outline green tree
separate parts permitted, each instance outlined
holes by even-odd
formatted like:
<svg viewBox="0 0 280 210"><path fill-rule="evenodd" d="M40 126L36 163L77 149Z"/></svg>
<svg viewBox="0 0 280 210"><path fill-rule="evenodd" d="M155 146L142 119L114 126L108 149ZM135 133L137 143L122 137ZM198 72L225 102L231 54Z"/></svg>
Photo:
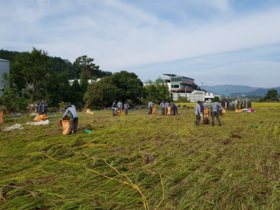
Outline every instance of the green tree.
<svg viewBox="0 0 280 210"><path fill-rule="evenodd" d="M215 96L214 99L215 102L219 102L220 100L221 99L217 96Z"/></svg>
<svg viewBox="0 0 280 210"><path fill-rule="evenodd" d="M83 107L84 105L83 99L84 95L84 93L81 86L80 85L77 80L78 79L75 79L70 89L70 95L68 97L69 102L70 102L76 106L79 107Z"/></svg>
<svg viewBox="0 0 280 210"><path fill-rule="evenodd" d="M145 86L145 87L147 94L147 99L151 100L155 100L156 99L158 101L166 100L170 100L170 94L169 89L167 83L166 84L162 78L158 78L155 82L149 81L149 84Z"/></svg>
<svg viewBox="0 0 280 210"><path fill-rule="evenodd" d="M24 87L26 87L30 94L32 102L35 100L35 96L39 98L40 97L44 97L46 93L46 89L45 91L47 81L51 76L50 71L51 73L51 63L49 57L46 52L42 50L38 50L35 48L33 48L32 52L26 52L19 55L15 58L15 62L11 66L11 76L20 91Z"/></svg>
<svg viewBox="0 0 280 210"><path fill-rule="evenodd" d="M265 101L278 101L279 100L279 96L277 90L273 89L271 90L269 90L264 98Z"/></svg>
<svg viewBox="0 0 280 210"><path fill-rule="evenodd" d="M85 72L82 72L80 76L80 84L82 92L85 93L87 89L88 85L88 80L86 75Z"/></svg>
<svg viewBox="0 0 280 210"><path fill-rule="evenodd" d="M117 87L116 94L116 99L119 100L123 101L123 102L130 99L131 100L136 103L140 101L140 100L144 95L144 90L142 81L141 81L135 73L130 73L126 71L122 71L112 75L110 78L112 79L113 84Z"/></svg>
<svg viewBox="0 0 280 210"><path fill-rule="evenodd" d="M111 77L103 77L100 81L89 84L87 91L84 96L84 98L85 106L91 108L103 108L106 106L110 106L115 99L115 95L117 91L118 88L114 85L112 80Z"/></svg>
<svg viewBox="0 0 280 210"><path fill-rule="evenodd" d="M77 58L74 63L77 71L82 73L83 71L88 79L92 77L92 76L96 76L99 72L99 66L93 63L94 59L92 58L90 58L85 55L84 55Z"/></svg>
<svg viewBox="0 0 280 210"><path fill-rule="evenodd" d="M28 102L25 98L21 97L19 97L17 93L16 88L13 84L10 76L6 73L5 72L2 76L3 79L4 89L3 95L0 98L0 100L1 104L5 106L7 111L9 112L16 111L25 111L27 110Z"/></svg>

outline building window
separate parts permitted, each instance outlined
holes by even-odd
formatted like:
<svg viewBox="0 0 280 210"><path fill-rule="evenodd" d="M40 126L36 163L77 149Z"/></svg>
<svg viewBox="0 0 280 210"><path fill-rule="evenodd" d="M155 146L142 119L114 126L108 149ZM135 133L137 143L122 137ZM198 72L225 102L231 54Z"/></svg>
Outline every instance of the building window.
<svg viewBox="0 0 280 210"><path fill-rule="evenodd" d="M179 85L171 85L171 88L179 88Z"/></svg>
<svg viewBox="0 0 280 210"><path fill-rule="evenodd" d="M182 78L171 78L171 82L181 82L182 80Z"/></svg>

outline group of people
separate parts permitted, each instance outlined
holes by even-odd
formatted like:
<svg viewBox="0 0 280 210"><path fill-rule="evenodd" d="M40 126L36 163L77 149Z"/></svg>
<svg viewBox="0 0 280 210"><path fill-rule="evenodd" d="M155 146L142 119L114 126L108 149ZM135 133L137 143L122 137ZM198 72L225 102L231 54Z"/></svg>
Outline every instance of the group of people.
<svg viewBox="0 0 280 210"><path fill-rule="evenodd" d="M40 115L45 114L47 115L48 109L48 105L47 101L40 101L39 103L38 101L37 108L35 105L35 110L36 108L38 109L34 111L37 111Z"/></svg>
<svg viewBox="0 0 280 210"><path fill-rule="evenodd" d="M167 101L162 101L159 105L161 108L161 114L164 115L168 113L168 109L170 106L170 115L174 115L178 114L178 106L176 106L172 100L170 103ZM150 101L148 104L148 110L149 108L148 114L152 114L153 105L154 105L153 101Z"/></svg>
<svg viewBox="0 0 280 210"><path fill-rule="evenodd" d="M223 107L221 102L212 102L208 105L207 103L206 105L206 101L202 102L201 101L197 101L197 103L195 107L195 111L196 117L195 125L199 126L200 120L201 122L201 117L204 113L204 110L208 108L211 108L212 124L213 127L215 124L215 116L218 122L221 127L221 121L219 117L219 115L223 115L222 114Z"/></svg>
<svg viewBox="0 0 280 210"><path fill-rule="evenodd" d="M120 100L117 104L116 101L114 101L112 105L113 115L114 116L118 115L117 114L117 111L122 111L123 108L125 112L125 115L129 114L128 113L128 108L130 107L128 103L126 102L123 104Z"/></svg>
<svg viewBox="0 0 280 210"><path fill-rule="evenodd" d="M231 110L239 109L252 108L252 104L250 100L234 100L230 101L226 101L222 102L222 105L224 109Z"/></svg>

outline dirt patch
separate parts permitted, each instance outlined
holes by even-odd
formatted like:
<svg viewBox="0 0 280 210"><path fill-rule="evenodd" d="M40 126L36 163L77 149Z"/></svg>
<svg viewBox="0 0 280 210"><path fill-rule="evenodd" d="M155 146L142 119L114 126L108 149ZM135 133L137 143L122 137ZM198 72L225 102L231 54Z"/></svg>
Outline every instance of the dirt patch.
<svg viewBox="0 0 280 210"><path fill-rule="evenodd" d="M231 138L242 139L242 137L238 135L234 134L231 136Z"/></svg>
<svg viewBox="0 0 280 210"><path fill-rule="evenodd" d="M82 131L86 129L86 126L81 125L80 127L79 125L77 130L79 131Z"/></svg>
<svg viewBox="0 0 280 210"><path fill-rule="evenodd" d="M272 157L274 160L279 161L280 159L280 153L275 153Z"/></svg>
<svg viewBox="0 0 280 210"><path fill-rule="evenodd" d="M232 140L230 139L226 139L228 140L222 141L223 146L224 145L228 145L232 143Z"/></svg>

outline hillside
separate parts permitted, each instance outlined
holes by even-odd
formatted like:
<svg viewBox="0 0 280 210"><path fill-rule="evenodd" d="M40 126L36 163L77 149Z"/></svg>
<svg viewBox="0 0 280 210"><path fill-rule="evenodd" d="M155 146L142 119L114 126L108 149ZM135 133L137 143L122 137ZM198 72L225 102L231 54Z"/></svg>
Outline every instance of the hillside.
<svg viewBox="0 0 280 210"><path fill-rule="evenodd" d="M112 111L99 111L92 115L79 112L79 123L77 135L63 136L59 121L62 114L50 116L51 121L49 125L39 126L25 125L29 121L33 121L32 117L4 117L4 124L0 124L0 129L19 123L23 125L24 129L0 133L0 209L20 209L24 210L43 209L51 209L55 210L64 209L109 209L113 210L138 209L154 210L193 209L280 209L279 170L280 153L279 120L275 112L279 112L280 104L260 104L252 103L257 113L243 113L237 114L229 111L221 117L222 126L202 125L198 127L194 125L195 117L192 110L179 109L180 115L172 117L157 115L148 115L145 110L135 111L130 111L128 116L112 117ZM85 133L83 129L90 129L92 133ZM191 107L196 104L186 104ZM260 127L249 127L252 125Z"/></svg>
<svg viewBox="0 0 280 210"><path fill-rule="evenodd" d="M254 91L260 88L256 87L253 87L237 85L224 85L210 86L204 85L203 88L204 89L208 92L210 92L218 94L223 94L230 93L228 94L235 93L245 93Z"/></svg>

